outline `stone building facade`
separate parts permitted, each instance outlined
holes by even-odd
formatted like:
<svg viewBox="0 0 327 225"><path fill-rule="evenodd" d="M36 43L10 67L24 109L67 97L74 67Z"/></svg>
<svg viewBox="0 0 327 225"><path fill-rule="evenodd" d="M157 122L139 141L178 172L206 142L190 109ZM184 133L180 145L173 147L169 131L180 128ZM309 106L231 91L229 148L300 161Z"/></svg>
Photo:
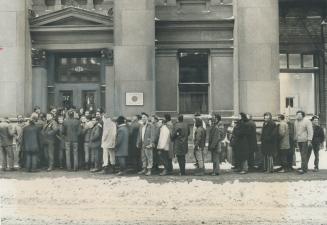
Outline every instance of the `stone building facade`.
<svg viewBox="0 0 327 225"><path fill-rule="evenodd" d="M144 111L161 115L165 113L178 114L192 114L197 111L206 114L216 112L226 116L236 115L241 111L260 117L268 110L275 115L281 112L290 113L284 109L284 101L288 102L288 108L303 107L295 102L299 99L299 95L283 92L285 85L281 85L281 73L314 73L314 94L314 112L325 115L326 107L325 68L316 64L324 65L323 54L313 54L314 60L312 67L304 68L280 68L280 60L288 59L299 53L303 63L303 55L309 52L303 49L311 43L305 42L297 47L292 47L292 29L297 26L291 22L283 23L291 19L286 15L296 8L290 0L97 0L35 0L31 1L13 0L0 0L0 28L7 31L0 36L0 116L13 116L19 113L29 114L36 104L45 112L50 106L65 107L73 105L79 108L103 108L112 115L117 116L121 114L128 116ZM283 9L288 9L283 20L279 19ZM322 7L324 1L318 1L316 7ZM318 12L320 20L319 25L324 15ZM308 98L303 104L313 100ZM322 44L318 48L320 52Z"/></svg>

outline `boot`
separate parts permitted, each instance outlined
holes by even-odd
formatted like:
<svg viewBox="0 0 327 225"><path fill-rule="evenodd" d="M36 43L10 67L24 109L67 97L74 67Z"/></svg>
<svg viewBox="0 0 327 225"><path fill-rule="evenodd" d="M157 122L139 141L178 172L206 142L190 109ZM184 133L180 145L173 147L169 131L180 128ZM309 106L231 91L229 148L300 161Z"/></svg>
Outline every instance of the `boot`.
<svg viewBox="0 0 327 225"><path fill-rule="evenodd" d="M140 175L142 175L147 173L147 169L143 169L143 170L137 173Z"/></svg>
<svg viewBox="0 0 327 225"><path fill-rule="evenodd" d="M145 176L151 176L152 174L151 169L149 169L145 174Z"/></svg>

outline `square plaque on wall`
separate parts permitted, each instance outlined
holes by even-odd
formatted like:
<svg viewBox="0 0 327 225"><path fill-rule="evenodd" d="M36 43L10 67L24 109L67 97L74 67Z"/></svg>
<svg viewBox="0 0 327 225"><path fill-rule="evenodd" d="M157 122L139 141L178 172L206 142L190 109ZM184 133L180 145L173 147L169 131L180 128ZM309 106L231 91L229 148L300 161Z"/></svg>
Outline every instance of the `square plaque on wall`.
<svg viewBox="0 0 327 225"><path fill-rule="evenodd" d="M142 92L127 92L126 95L126 105L129 106L143 106L144 104L144 93Z"/></svg>

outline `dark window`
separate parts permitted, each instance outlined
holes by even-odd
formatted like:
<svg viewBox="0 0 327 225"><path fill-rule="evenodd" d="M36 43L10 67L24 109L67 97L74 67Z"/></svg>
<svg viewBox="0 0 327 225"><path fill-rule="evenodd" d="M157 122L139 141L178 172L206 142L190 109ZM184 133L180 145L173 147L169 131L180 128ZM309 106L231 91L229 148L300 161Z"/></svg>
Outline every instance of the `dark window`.
<svg viewBox="0 0 327 225"><path fill-rule="evenodd" d="M100 76L101 66L101 58L95 55L91 56L89 55L85 56L75 55L57 55L56 58L56 82L81 83L85 83L94 82L92 83L100 82L101 78Z"/></svg>
<svg viewBox="0 0 327 225"><path fill-rule="evenodd" d="M291 108L295 107L294 106L294 97L286 97L286 108L290 107Z"/></svg>
<svg viewBox="0 0 327 225"><path fill-rule="evenodd" d="M179 99L180 113L191 114L195 112L208 113L208 85L209 87L208 78L208 52L192 51L180 51L179 54L180 61L179 68Z"/></svg>

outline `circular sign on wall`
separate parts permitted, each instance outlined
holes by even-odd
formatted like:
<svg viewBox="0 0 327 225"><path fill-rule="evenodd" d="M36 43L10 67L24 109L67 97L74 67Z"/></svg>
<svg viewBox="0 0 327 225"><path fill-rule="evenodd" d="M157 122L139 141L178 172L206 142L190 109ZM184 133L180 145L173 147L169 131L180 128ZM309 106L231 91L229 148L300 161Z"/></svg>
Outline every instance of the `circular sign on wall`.
<svg viewBox="0 0 327 225"><path fill-rule="evenodd" d="M126 95L126 105L131 106L142 106L144 103L144 94L141 92L127 92Z"/></svg>

